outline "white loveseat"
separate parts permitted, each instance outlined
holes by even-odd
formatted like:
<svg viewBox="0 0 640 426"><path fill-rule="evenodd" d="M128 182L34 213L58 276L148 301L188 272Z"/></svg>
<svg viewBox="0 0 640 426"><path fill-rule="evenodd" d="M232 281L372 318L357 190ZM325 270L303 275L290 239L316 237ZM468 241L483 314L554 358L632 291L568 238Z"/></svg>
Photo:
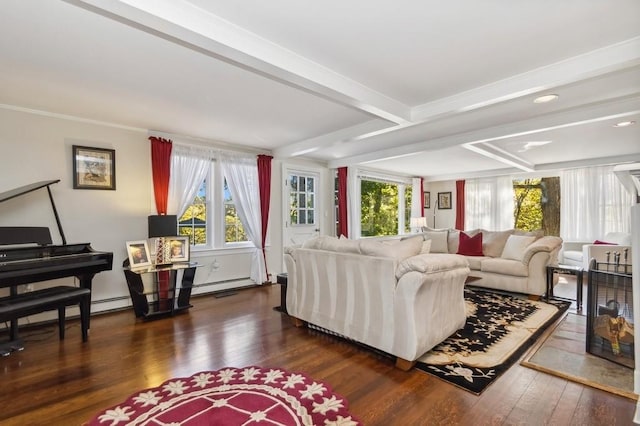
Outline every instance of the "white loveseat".
<svg viewBox="0 0 640 426"><path fill-rule="evenodd" d="M562 263L564 264L583 267L584 271L588 271L591 259L596 259L596 261L601 263L607 261L607 252L609 252L609 261L614 263L614 258L613 253L616 252L620 253L620 263L624 263L624 251L627 250L627 263L631 264L631 258L632 254L631 247L631 233L612 232L606 234L602 239L591 242L565 242L561 253Z"/></svg>
<svg viewBox="0 0 640 426"><path fill-rule="evenodd" d="M397 357L396 367L408 370L420 356L464 326L466 317L463 289L469 270L467 262L462 256L445 254L421 254L425 240L418 236L401 241L387 242L367 240L341 240L330 237L319 237L307 242L302 247L286 247L284 257L288 274L287 297L287 311L295 319L312 324Z"/></svg>
<svg viewBox="0 0 640 426"><path fill-rule="evenodd" d="M471 270L470 275L476 278L471 285L529 295L532 298L538 298L546 293L547 288L546 277L546 269L548 265L556 266L558 262L558 254L562 246L562 238L554 236L544 236L539 232L525 232L513 229L498 231L493 231L482 229L463 231L470 237L476 237L482 232L482 255L464 255L468 262ZM451 229L430 229L421 234L426 239L431 240L431 253L458 253L460 248L460 231Z"/></svg>

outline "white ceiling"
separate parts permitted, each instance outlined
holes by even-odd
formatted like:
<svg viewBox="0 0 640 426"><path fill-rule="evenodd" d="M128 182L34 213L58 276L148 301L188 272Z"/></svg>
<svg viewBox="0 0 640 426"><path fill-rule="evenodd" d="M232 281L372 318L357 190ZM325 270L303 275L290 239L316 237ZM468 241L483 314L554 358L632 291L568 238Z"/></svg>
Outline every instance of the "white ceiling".
<svg viewBox="0 0 640 426"><path fill-rule="evenodd" d="M321 161L332 167L357 164L370 168L435 180L635 161L640 161L640 3L636 0L521 0L376 1L366 0L307 2L296 0L262 1L170 0L3 0L0 18L0 107L95 121L217 143L230 143L270 152L277 158L301 157ZM533 98L548 93L561 95L556 102L534 105ZM636 126L613 128L613 123L635 119ZM532 146L526 142L551 142Z"/></svg>

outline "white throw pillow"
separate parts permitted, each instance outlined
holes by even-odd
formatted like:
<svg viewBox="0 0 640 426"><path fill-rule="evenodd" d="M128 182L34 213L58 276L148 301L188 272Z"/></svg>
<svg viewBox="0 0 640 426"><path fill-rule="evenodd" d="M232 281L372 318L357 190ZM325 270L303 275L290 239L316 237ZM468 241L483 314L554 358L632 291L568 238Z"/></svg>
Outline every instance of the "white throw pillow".
<svg viewBox="0 0 640 426"><path fill-rule="evenodd" d="M501 258L506 259L510 259L519 261L523 260L527 247L536 240L536 237L532 236L510 235L507 240L502 253Z"/></svg>
<svg viewBox="0 0 640 426"><path fill-rule="evenodd" d="M420 254L426 254L430 253L430 251L432 240L427 240L422 242L422 248L420 252Z"/></svg>
<svg viewBox="0 0 640 426"><path fill-rule="evenodd" d="M431 244L430 253L448 253L448 231L428 231L423 233L425 240L431 240Z"/></svg>

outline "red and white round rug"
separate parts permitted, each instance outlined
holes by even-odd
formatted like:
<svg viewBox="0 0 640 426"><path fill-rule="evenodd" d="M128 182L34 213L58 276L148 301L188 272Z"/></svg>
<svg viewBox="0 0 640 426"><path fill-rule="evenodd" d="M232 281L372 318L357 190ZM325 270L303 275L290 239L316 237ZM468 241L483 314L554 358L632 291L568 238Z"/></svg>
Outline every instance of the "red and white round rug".
<svg viewBox="0 0 640 426"><path fill-rule="evenodd" d="M143 390L132 395L123 402L99 413L86 424L91 425L145 425L149 426L166 425L176 426L181 425L310 425L353 426L362 424L348 412L347 401L333 392L327 384L312 379L301 373L292 373L282 369L251 366L242 368L226 368L216 371L199 372L190 377L170 379L157 387Z"/></svg>

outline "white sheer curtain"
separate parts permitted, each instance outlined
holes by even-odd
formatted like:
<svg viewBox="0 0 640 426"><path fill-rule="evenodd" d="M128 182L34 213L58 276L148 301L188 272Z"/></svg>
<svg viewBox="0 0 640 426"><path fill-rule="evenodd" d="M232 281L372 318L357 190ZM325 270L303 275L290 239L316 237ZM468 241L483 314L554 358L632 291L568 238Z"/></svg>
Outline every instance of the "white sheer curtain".
<svg viewBox="0 0 640 426"><path fill-rule="evenodd" d="M412 178L412 189L411 212L411 217L423 217L422 204L421 181L421 178Z"/></svg>
<svg viewBox="0 0 640 426"><path fill-rule="evenodd" d="M171 155L171 169L167 210L169 214L176 214L179 219L182 216L188 206L192 203L199 188L206 176L210 168L211 162L214 158L215 152L210 149L180 144L174 142Z"/></svg>
<svg viewBox="0 0 640 426"><path fill-rule="evenodd" d="M252 259L250 278L259 285L268 281L264 257L262 253L261 220L261 212L257 160L255 155L251 156L229 152L221 152L220 157L223 174L226 180L240 220L249 238L255 247Z"/></svg>
<svg viewBox="0 0 640 426"><path fill-rule="evenodd" d="M630 232L630 214L632 202L632 197L625 189L613 172L613 166L603 166L578 169L574 169L563 171L560 178L561 194L561 205L560 236L566 241L581 241L588 242L603 238L607 232Z"/></svg>
<svg viewBox="0 0 640 426"><path fill-rule="evenodd" d="M495 231L510 229L514 227L514 203L513 180L511 176L504 176L495 178L470 179L466 180L465 187L465 226L468 230L479 228Z"/></svg>
<svg viewBox="0 0 640 426"><path fill-rule="evenodd" d="M360 238L361 234L361 223L360 218L361 214L360 193L360 188L358 175L359 171L356 167L348 167L347 187L348 211L348 226L350 238L355 239Z"/></svg>

